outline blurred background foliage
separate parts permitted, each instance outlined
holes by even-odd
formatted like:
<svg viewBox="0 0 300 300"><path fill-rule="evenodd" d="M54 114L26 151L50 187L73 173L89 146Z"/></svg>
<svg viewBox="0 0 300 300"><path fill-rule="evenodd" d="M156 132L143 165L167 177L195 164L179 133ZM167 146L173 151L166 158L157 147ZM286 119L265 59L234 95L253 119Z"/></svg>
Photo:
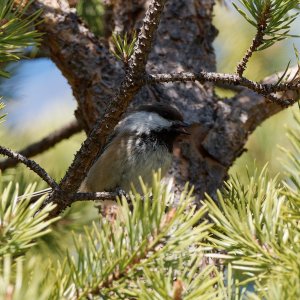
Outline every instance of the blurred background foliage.
<svg viewBox="0 0 300 300"><path fill-rule="evenodd" d="M97 35L101 37L103 33L103 29L104 15L105 10L103 5L103 1L101 0L80 0L77 6L77 10L79 14L85 21L91 30Z"/></svg>
<svg viewBox="0 0 300 300"><path fill-rule="evenodd" d="M34 58L30 60L25 59L15 63L9 64L7 68L11 75L10 79L0 79L0 95L3 95L3 101L6 105L4 112L8 114L5 122L1 127L0 136L1 144L13 149L20 149L46 135L74 118L73 114L76 104L68 84L54 64L48 58ZM279 172L280 164L277 158L280 152L278 146L287 144L285 133L285 124L294 127L293 112L297 107L295 106L273 117L267 121L250 136L247 146L248 151L239 158L231 169L231 174L238 173L240 178L246 177L245 164L252 171L255 167L259 169L268 162L271 176ZM219 32L214 44L217 58L217 70L221 72L234 72L236 64L242 57L250 43L255 33L253 28L234 10L228 0L226 5L220 3L216 4L214 23ZM266 76L285 69L287 64L291 59L291 65L296 62L293 47L293 42L300 50L300 42L296 39L287 39L264 51L255 53L249 64L246 73L248 77L258 81ZM54 148L35 158L54 178L60 179L73 159L73 155L79 147L84 138L84 134L77 134L70 139L61 143ZM104 8L101 0L83 0L78 3L78 12L97 35L101 37L103 30ZM37 188L43 188L44 184L31 172L20 166L16 169L7 170L4 175L4 182L15 181L20 181L20 193L24 190L27 183L38 182ZM296 34L300 24L298 19L292 26L291 34ZM228 96L228 91L216 89L217 93L221 96ZM93 216L93 209L86 215ZM81 211L82 207L79 205L74 208L75 213L78 206ZM32 48L32 54L36 53L36 49Z"/></svg>

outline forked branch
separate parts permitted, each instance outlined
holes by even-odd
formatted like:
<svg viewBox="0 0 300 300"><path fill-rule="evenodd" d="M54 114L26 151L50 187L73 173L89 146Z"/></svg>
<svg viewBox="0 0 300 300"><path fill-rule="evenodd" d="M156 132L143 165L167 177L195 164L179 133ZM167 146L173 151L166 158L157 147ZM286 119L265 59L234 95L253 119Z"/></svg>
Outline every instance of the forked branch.
<svg viewBox="0 0 300 300"><path fill-rule="evenodd" d="M85 200L93 195L75 194L97 155L100 155L108 136L116 125L127 108L130 102L142 86L148 83L197 81L202 82L224 83L234 86L244 86L285 107L294 103L296 99L284 99L284 95L276 92L299 91L299 80L295 80L285 83L278 82L266 83L258 83L247 79L242 76L247 63L253 52L260 48L264 29L260 26L261 35L254 40L250 52L246 54L240 71L235 75L204 72L199 72L200 68L196 69L198 73L187 73L146 75L145 68L155 32L156 32L163 8L166 0L152 0L143 23L137 42L123 81L114 96L108 93L107 101L102 101L101 95L105 89L98 89L101 84L103 73L108 74L107 82L112 82L111 75L113 67L108 70L104 67L100 72L94 73L95 62L107 62L110 56L106 48L99 45L98 40L91 35L88 29L81 25L73 11L66 5L64 10L54 9L56 0L40 0L33 3L34 8L43 8L45 24L41 29L51 37L49 45L52 58L63 71L72 86L76 99L88 99L89 105L78 105L81 112L78 116L84 117L84 123L91 119L91 124L85 126L90 134L77 154L67 173L60 184L60 189L53 192L47 201L55 202L57 206L52 216L57 215L77 200ZM244 145L248 133L256 127L270 112L263 112L260 119L253 118L253 125L250 121L245 125L241 123L233 122L244 129L236 134L239 139L234 147L230 144L226 149L228 154L221 162L225 173ZM207 137L201 146L218 163L223 156L215 148L208 148L210 141ZM104 103L101 109L108 107L106 115L99 117L100 113L90 114L81 108L90 107L92 112L97 111L94 105L97 101ZM215 131L210 133L212 144L223 143L219 129L226 126L216 126ZM261 107L275 107L274 111L282 110L280 106L267 103L260 99ZM86 81L81 78L82 73L86 74L89 82L88 86L78 84ZM242 101L233 108L248 109ZM83 51L78 51L79 42L89 46L83 47ZM231 139L224 128L223 138ZM82 72L82 62L89 61ZM255 101L250 101L253 108L258 106ZM80 63L70 65L65 63L73 61ZM96 80L92 85L89 81L90 77ZM222 115L219 123L214 120L214 124L221 124ZM100 193L92 196L99 197L104 194ZM88 55L81 56L77 53L83 53ZM73 28L66 32L65 28ZM221 112L221 104L217 105ZM220 176L220 183L224 177ZM116 90L115 85L112 91Z"/></svg>
<svg viewBox="0 0 300 300"><path fill-rule="evenodd" d="M0 146L0 154L7 156L24 164L25 165L34 172L47 183L55 190L58 190L59 188L58 184L55 181L43 168L34 161L26 158L26 157L7 148Z"/></svg>
<svg viewBox="0 0 300 300"><path fill-rule="evenodd" d="M77 190L93 163L96 156L100 154L106 142L107 138L119 121L122 115L126 110L130 102L142 85L142 82L138 79L144 75L148 56L151 50L152 42L159 23L160 19L166 0L152 0L145 16L137 41L134 51L129 62L129 67L127 73L116 94L113 98L104 117L97 120L96 124L91 132L76 155L74 160L60 184L61 190L71 193ZM55 191L48 200L57 203L57 206L52 213L56 215L63 211L66 207L71 205L72 201L59 201L59 195Z"/></svg>
<svg viewBox="0 0 300 300"><path fill-rule="evenodd" d="M168 74L150 74L144 79L147 84L159 83L178 82L191 82L198 81L202 83L209 82L224 84L235 86L243 86L264 96L271 101L284 107L287 107L295 103L297 99L290 99L276 96L275 93L288 91L292 90L295 91L300 89L300 84L299 80L294 80L294 79L289 82L283 82L278 84L274 83L261 83L253 81L235 74L228 74L209 72L203 71L197 74L187 72ZM294 67L289 70L295 72Z"/></svg>

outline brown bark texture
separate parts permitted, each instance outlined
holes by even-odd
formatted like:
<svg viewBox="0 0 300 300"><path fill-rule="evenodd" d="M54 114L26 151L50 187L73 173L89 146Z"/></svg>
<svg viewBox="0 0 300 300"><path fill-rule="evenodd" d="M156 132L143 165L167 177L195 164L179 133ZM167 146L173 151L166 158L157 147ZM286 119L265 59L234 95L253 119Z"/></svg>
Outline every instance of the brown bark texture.
<svg viewBox="0 0 300 300"><path fill-rule="evenodd" d="M266 101L263 97L244 89L231 99L219 99L214 92L214 83L196 81L185 83L176 82L148 84L143 86L140 82L132 94L138 91L131 105L157 102L168 103L175 106L181 110L186 120L191 123L191 137L187 140L179 142L174 152L174 162L168 176L174 178L176 190L180 191L187 180L194 186L198 202L206 192L214 196L217 189L221 187L231 165L242 153L249 134L266 119L284 108ZM139 27L143 15L149 4L147 0L123 1L117 0L105 1L107 5L105 40L101 40L93 35L76 14L76 10L69 7L68 2L55 0L40 0L33 3L32 10L43 8L42 21L37 28L45 34L42 46L50 51L50 57L68 80L78 105L75 115L80 125L89 134L96 121L103 116L125 76L122 66L110 53L108 47L111 30L125 32ZM213 42L218 30L211 24L215 0L170 0L166 2L145 71L150 74L187 72L198 73L204 71L213 72L217 70ZM136 73L139 77L143 72L143 61L140 69ZM138 80L133 75L132 80Z"/></svg>

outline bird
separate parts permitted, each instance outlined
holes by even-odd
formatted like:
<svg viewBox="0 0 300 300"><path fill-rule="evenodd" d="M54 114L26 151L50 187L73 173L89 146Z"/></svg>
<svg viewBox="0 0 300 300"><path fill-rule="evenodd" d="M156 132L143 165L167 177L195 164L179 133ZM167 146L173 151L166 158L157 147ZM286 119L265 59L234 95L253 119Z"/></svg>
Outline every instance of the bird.
<svg viewBox="0 0 300 300"><path fill-rule="evenodd" d="M166 104L157 103L142 105L130 112L117 124L109 138L102 154L96 159L79 188L78 192L111 192L120 191L128 193L133 185L138 192L142 193L139 180L139 176L141 176L145 184L151 184L152 178L152 172L160 169L162 178L166 175L171 165L174 142L180 135L190 135L187 130L188 124L184 122L183 117L177 108ZM46 189L42 191L33 193L32 196L37 197L46 193L50 193L52 189Z"/></svg>
<svg viewBox="0 0 300 300"><path fill-rule="evenodd" d="M80 187L78 191L83 192L113 191L120 189L126 192L130 190L132 185L140 192L139 176L141 176L145 184L150 184L152 180L152 172L160 169L163 178L171 166L173 147L175 141L178 136L190 134L186 130L187 125L183 120L183 116L177 109L172 106L164 104L149 104L140 106L135 110L130 113L123 119L118 124L111 135L103 153L94 163Z"/></svg>

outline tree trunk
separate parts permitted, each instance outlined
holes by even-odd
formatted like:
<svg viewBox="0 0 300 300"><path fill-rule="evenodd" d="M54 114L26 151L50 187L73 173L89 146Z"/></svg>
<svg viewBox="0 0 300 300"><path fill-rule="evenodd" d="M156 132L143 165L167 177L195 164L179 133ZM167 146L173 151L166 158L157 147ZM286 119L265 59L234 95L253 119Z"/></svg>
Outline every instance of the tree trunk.
<svg viewBox="0 0 300 300"><path fill-rule="evenodd" d="M220 186L220 182L224 179L225 171L223 166L206 156L201 144L215 120L217 98L213 91L213 84L202 85L198 83L170 83L165 85L145 86L135 98L134 105L144 102L153 102L158 101L171 104L179 108L188 122L192 123L193 133L189 140L181 143L175 150L175 160L168 176L175 179L176 189L180 191L184 185L188 181L195 186L196 196L202 197L205 191L211 192ZM214 1L172 0L168 1L158 30L155 43L148 64L148 73L166 73L186 71L195 72L200 72L201 70L216 71L216 63L214 51L212 44L217 32L212 23Z"/></svg>

